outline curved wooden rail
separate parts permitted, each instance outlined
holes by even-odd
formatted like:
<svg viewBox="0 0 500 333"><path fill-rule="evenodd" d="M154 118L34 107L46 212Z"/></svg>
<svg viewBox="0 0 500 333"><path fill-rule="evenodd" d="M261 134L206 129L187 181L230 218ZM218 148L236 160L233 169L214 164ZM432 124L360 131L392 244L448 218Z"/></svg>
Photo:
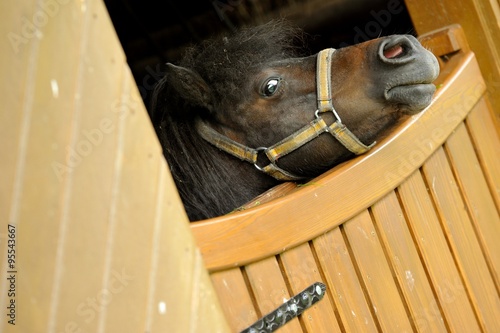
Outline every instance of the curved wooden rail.
<svg viewBox="0 0 500 333"><path fill-rule="evenodd" d="M485 85L473 54L465 47L447 61L437 82L438 89L431 105L421 113L410 118L391 135L377 145L370 153L356 158L335 168L315 179L307 186L302 186L283 198L247 210L208 220L192 223L191 228L205 261L207 268L212 271L238 266L279 253L308 241L332 229L354 216L374 203L396 187L423 164L457 127L485 91ZM443 38L450 37L444 33Z"/></svg>

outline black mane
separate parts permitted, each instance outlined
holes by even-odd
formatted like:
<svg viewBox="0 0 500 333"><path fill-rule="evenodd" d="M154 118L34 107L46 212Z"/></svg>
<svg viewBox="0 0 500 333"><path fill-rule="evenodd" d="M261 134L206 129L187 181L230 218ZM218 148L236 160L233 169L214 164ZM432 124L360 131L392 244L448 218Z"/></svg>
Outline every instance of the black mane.
<svg viewBox="0 0 500 333"><path fill-rule="evenodd" d="M256 176L248 171L249 164L241 168L235 168L233 158L222 153L207 143L195 132L193 120L197 117L207 114L208 110L198 107L194 107L183 101L169 84L168 73L155 88L151 106L153 122L163 147L165 156L190 219L197 220L228 213L228 207L240 207L246 200L264 191L275 184L275 180L267 176ZM249 76L252 67L261 63L298 56L303 46L296 42L302 42L302 32L281 21L274 21L267 24L243 30L235 35L206 41L199 45L189 48L179 65L197 72L211 87L216 101L235 104L241 94L238 90L239 82ZM267 177L264 187L255 189L256 177ZM247 195L242 200L241 193L246 191ZM223 202L219 201L221 197L225 198Z"/></svg>

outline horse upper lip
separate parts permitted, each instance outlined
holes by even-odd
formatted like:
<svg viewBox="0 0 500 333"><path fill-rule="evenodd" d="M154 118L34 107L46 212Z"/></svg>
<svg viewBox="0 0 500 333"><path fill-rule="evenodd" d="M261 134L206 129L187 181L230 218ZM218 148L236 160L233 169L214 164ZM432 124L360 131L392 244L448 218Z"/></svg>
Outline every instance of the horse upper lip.
<svg viewBox="0 0 500 333"><path fill-rule="evenodd" d="M433 85L432 81L414 81L416 82L403 83L397 84L390 86L385 90L384 94L387 100L387 96L390 91L395 88L402 87L406 87L424 85Z"/></svg>
<svg viewBox="0 0 500 333"><path fill-rule="evenodd" d="M406 68L404 74L399 76L399 79L391 80L387 83L384 93L385 98L389 100L390 91L395 88L399 87L410 86L429 85L433 85L432 82L436 79L439 74L439 66L435 57L433 55L422 61L406 66L411 66L410 68Z"/></svg>

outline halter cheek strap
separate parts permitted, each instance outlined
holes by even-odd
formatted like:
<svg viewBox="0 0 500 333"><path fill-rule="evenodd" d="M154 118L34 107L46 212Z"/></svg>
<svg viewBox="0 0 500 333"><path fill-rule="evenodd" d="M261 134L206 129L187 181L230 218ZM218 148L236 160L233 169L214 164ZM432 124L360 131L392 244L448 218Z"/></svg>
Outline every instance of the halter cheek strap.
<svg viewBox="0 0 500 333"><path fill-rule="evenodd" d="M317 95L318 109L316 112L316 117L319 117L321 113L323 113L331 111L335 117L336 121L328 127L328 132L334 136L345 148L357 155L363 154L373 147L376 142L374 142L368 146L362 143L342 122L340 117L333 106L332 98L331 75L331 69L332 57L335 49L331 48L323 50L318 53L316 74L317 88Z"/></svg>
<svg viewBox="0 0 500 333"><path fill-rule="evenodd" d="M336 49L326 49L319 52L317 59L316 82L317 80L317 96L318 108L315 113L315 119L305 126L279 142L269 147L250 148L235 141L217 132L213 128L200 118L196 119L196 128L201 137L216 147L242 160L252 163L259 170L279 180L286 181L300 180L304 178L293 174L282 169L276 164L278 159L296 150L317 137L321 134L327 132L333 136L347 149L357 155L364 153L373 147L374 142L368 146L364 145L342 122L333 105L332 99L331 76L331 68L332 56ZM264 152L270 162L267 166L262 167L257 164L258 156L260 152ZM332 112L336 120L331 125L327 125L321 114L326 112Z"/></svg>

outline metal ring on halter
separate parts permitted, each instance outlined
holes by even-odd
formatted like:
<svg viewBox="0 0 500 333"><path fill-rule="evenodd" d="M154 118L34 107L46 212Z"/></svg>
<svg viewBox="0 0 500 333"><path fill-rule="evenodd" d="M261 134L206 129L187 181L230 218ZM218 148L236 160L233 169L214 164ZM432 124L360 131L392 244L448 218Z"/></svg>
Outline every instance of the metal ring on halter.
<svg viewBox="0 0 500 333"><path fill-rule="evenodd" d="M265 151L269 148L265 147L257 147L259 148L255 148L255 150L257 153L255 159L254 165L256 169L260 171L264 171L264 168L260 167L257 163L258 157L258 153L262 151Z"/></svg>
<svg viewBox="0 0 500 333"><path fill-rule="evenodd" d="M332 112L337 122L340 124L342 123L340 116L337 113L335 109L330 109L332 110L324 111L322 113L330 111ZM318 120L320 118L320 114L319 116L320 111L318 108L315 112L315 116Z"/></svg>

